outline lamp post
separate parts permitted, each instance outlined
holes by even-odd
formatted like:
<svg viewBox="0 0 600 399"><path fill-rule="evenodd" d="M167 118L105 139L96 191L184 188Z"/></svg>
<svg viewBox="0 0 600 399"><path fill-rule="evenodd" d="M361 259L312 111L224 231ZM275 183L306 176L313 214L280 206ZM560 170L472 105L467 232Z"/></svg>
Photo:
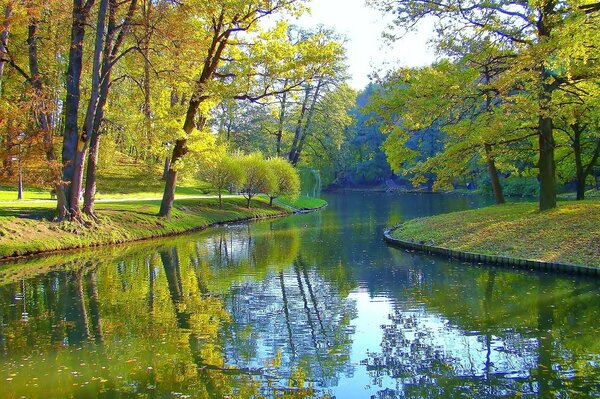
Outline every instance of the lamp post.
<svg viewBox="0 0 600 399"><path fill-rule="evenodd" d="M25 133L22 131L17 134L18 153L16 157L11 157L9 161L17 161L18 175L18 200L23 200L23 193L22 170L22 143Z"/></svg>

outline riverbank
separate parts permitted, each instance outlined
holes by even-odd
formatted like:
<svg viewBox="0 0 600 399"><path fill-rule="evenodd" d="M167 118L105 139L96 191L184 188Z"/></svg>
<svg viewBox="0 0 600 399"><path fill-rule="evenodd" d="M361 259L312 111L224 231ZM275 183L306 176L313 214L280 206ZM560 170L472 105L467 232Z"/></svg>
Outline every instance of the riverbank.
<svg viewBox="0 0 600 399"><path fill-rule="evenodd" d="M8 202L0 203L0 259L5 259L61 250L100 246L174 235L199 230L224 223L289 215L292 211L280 206L270 207L264 200L253 200L251 209L246 208L244 197L223 198L223 208L219 207L218 198L190 198L175 200L171 219L161 218L157 216L161 200L142 200L97 203L97 214L99 221L90 227L85 227L78 223L65 221L60 223L51 222L54 212L54 203L50 201ZM322 205L327 202L320 200Z"/></svg>
<svg viewBox="0 0 600 399"><path fill-rule="evenodd" d="M402 241L455 251L553 263L573 264L600 267L600 202L599 201L561 202L556 209L543 212L537 211L537 203L513 203L416 219L403 223L389 233L391 237Z"/></svg>

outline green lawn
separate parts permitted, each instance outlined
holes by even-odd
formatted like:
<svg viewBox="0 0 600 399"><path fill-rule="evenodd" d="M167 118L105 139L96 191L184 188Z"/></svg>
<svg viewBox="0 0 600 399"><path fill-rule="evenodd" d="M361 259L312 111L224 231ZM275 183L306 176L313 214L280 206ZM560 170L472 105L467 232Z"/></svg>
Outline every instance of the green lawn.
<svg viewBox="0 0 600 399"><path fill-rule="evenodd" d="M0 257L17 256L56 250L104 245L181 233L205 227L215 223L281 215L290 212L278 206L270 207L263 199L253 200L251 209L247 209L243 197L224 199L223 208L219 207L218 200L214 198L200 199L179 199L175 201L172 216L169 220L156 216L160 206L160 200L145 200L117 202L97 203L97 214L100 222L87 228L76 222L52 222L54 211L54 203L49 201L8 202L0 204Z"/></svg>
<svg viewBox="0 0 600 399"><path fill-rule="evenodd" d="M328 203L326 201L319 198L310 197L306 196L299 196L296 200L292 201L285 198L277 198L277 201L287 206L289 206L295 209L301 210L305 210L316 209L322 207Z"/></svg>
<svg viewBox="0 0 600 399"><path fill-rule="evenodd" d="M462 251L527 259L600 266L600 202L592 200L560 202L556 209L543 212L537 211L537 203L514 203L411 220L403 224L393 232L394 237L405 240L423 241L427 244Z"/></svg>

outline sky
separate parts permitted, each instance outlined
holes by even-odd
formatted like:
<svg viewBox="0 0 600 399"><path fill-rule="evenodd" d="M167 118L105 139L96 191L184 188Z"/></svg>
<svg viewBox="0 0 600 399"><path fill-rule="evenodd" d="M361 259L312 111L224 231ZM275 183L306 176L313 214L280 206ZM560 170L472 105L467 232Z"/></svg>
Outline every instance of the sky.
<svg viewBox="0 0 600 399"><path fill-rule="evenodd" d="M385 43L381 35L386 26L385 18L378 11L366 6L364 0L312 0L310 4L311 14L304 16L294 23L307 28L315 27L320 24L333 28L348 39L346 44L351 87L362 89L369 83L369 76L373 71L380 70L384 71L402 66L410 67L427 65L436 60L432 50L428 49L427 41L431 34L431 26L421 25L418 32L407 35L392 45Z"/></svg>

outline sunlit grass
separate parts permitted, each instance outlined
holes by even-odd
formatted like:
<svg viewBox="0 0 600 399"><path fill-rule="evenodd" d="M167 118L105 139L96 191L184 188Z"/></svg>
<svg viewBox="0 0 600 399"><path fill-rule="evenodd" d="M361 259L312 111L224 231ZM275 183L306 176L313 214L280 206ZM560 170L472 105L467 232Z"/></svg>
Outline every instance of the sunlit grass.
<svg viewBox="0 0 600 399"><path fill-rule="evenodd" d="M560 202L556 209L542 212L538 211L536 203L514 203L412 220L404 224L392 234L398 238L406 240L422 241L428 244L463 251L528 259L600 266L600 202L591 200L578 202Z"/></svg>
<svg viewBox="0 0 600 399"><path fill-rule="evenodd" d="M225 198L221 209L216 198L198 199L179 199L175 201L171 219L157 217L160 206L160 200L147 200L97 203L97 214L100 222L87 227L75 222L65 222L57 223L51 221L54 215L54 203L48 201L9 203L0 203L0 257L15 256L61 249L86 247L117 243L186 232L216 223L279 215L289 212L278 206L271 207L262 199L253 200L251 209L247 209L243 197Z"/></svg>

